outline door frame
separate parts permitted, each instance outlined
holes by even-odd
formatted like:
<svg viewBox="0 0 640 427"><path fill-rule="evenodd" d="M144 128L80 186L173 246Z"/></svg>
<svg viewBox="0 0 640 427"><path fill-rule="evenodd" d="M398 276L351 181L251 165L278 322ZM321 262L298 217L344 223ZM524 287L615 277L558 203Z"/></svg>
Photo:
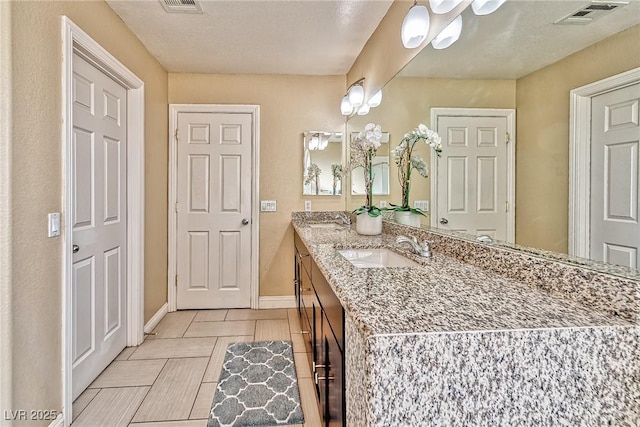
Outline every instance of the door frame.
<svg viewBox="0 0 640 427"><path fill-rule="evenodd" d="M508 141L507 146L507 200L508 206L506 230L507 242L511 243L515 243L515 213L516 209L515 200L516 134L516 109L464 108L431 108L431 128L436 131L438 119L445 116L454 117L502 117L506 119L507 123L507 135ZM430 171L431 193L430 226L437 228L437 215L432 214L438 212L438 163L436 153L431 149L431 173Z"/></svg>
<svg viewBox="0 0 640 427"><path fill-rule="evenodd" d="M144 287L144 194L145 187L144 176L144 118L144 82L134 74L67 17L62 15L62 147L63 216L64 220L62 248L63 254L63 295L62 306L63 328L62 332L63 374L63 403L64 425L69 426L72 420L72 297L71 293L72 279L72 231L71 227L72 197L72 145L73 109L72 100L73 54L77 53L104 73L118 82L127 89L127 217L126 316L127 346L137 346L143 341Z"/></svg>
<svg viewBox="0 0 640 427"><path fill-rule="evenodd" d="M168 306L168 311L173 312L177 310L177 293L176 286L177 264L177 217L175 208L177 201L177 174L178 148L176 134L178 127L178 113L247 113L252 115L252 155L251 162L252 168L251 223L251 274L250 285L251 309L258 309L259 295L258 271L259 263L259 183L260 135L260 105L202 104L169 104L169 193L168 216L168 280L167 284Z"/></svg>
<svg viewBox="0 0 640 427"><path fill-rule="evenodd" d="M591 158L591 104L592 98L601 94L626 87L640 82L640 67L570 90L569 164L569 224L568 249L569 255L585 258L590 258L590 230Z"/></svg>

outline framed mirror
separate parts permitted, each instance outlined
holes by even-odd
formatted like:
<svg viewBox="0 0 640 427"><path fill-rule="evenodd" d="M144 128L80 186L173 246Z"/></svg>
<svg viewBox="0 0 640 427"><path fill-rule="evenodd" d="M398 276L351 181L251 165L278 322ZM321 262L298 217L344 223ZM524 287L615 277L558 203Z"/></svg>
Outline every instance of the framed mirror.
<svg viewBox="0 0 640 427"><path fill-rule="evenodd" d="M512 212L515 217L515 237L510 247L549 255L554 252L561 259L572 259L576 253L571 242L573 232L570 208L572 190L575 186L571 163L571 129L576 129L571 117L572 91L627 73L637 73L640 66L640 2L630 2L578 25L556 22L575 13L586 4L572 1L507 1L493 15L475 16L469 8L462 13L463 28L461 38L449 48L439 51L428 45L383 88L383 103L365 116L354 116L348 120L347 132L359 130L364 122L378 123L393 135L402 135L422 123L435 130L438 123L432 123L433 111L440 108L513 110L517 112L513 132L501 139L504 148L508 139L515 151L514 184L514 204L506 205L504 200L496 201L495 206ZM425 149L421 156L429 161L429 178L411 178L410 204L433 201L435 182L430 154ZM379 207L382 202L399 203L401 198L395 166L391 161L389 196L377 196L374 201ZM439 224L441 216L429 210L421 225L454 234L457 228ZM476 180L478 173L469 173L467 184L473 188L480 188ZM440 167L447 153L446 134L443 138L443 158L437 161ZM598 261L618 263L605 257L587 256ZM347 198L347 209L358 207L357 202ZM630 263L632 270L639 267ZM446 207L446 201L437 204Z"/></svg>
<svg viewBox="0 0 640 427"><path fill-rule="evenodd" d="M374 195L389 195L389 177L390 165L389 132L382 132L381 145L373 159L373 166L372 168L374 176L372 191ZM363 168L356 168L351 173L351 195L356 196L365 196L365 185L363 172ZM358 134L358 132L350 132L350 143Z"/></svg>
<svg viewBox="0 0 640 427"><path fill-rule="evenodd" d="M342 132L320 131L308 131L303 133L304 154L303 161L303 195L333 196L342 194L342 171L343 167L342 158L342 144L343 136Z"/></svg>

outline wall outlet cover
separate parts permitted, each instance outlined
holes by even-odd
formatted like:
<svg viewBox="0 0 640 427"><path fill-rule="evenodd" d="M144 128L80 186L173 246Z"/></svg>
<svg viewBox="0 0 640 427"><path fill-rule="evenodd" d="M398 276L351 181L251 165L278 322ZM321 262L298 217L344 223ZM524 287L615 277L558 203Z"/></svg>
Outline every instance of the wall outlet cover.
<svg viewBox="0 0 640 427"><path fill-rule="evenodd" d="M312 210L312 204L310 200L305 200L304 203L304 208L305 212L311 212Z"/></svg>

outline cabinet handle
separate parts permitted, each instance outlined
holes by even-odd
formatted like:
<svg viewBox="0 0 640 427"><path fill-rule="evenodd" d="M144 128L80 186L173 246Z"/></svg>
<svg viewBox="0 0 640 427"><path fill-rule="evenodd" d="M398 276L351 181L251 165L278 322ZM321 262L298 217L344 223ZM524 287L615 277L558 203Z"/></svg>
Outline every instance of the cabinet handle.
<svg viewBox="0 0 640 427"><path fill-rule="evenodd" d="M302 334L308 334L312 333L309 331L303 330L299 333Z"/></svg>
<svg viewBox="0 0 640 427"><path fill-rule="evenodd" d="M299 288L301 292L306 292L311 291L311 288L303 288L301 287Z"/></svg>
<svg viewBox="0 0 640 427"><path fill-rule="evenodd" d="M333 381L334 379L334 377L333 376L323 377L318 377L316 372L316 383L317 385L318 381L326 381L324 380Z"/></svg>
<svg viewBox="0 0 640 427"><path fill-rule="evenodd" d="M298 253L298 257L301 258L309 257L311 255L309 254L303 254L305 255Z"/></svg>

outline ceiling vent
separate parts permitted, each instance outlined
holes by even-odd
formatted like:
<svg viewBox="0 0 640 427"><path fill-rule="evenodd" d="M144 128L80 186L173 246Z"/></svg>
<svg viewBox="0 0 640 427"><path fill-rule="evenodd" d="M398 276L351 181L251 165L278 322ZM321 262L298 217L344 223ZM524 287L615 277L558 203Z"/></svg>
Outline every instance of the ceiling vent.
<svg viewBox="0 0 640 427"><path fill-rule="evenodd" d="M630 3L626 1L602 1L594 0L594 1L572 13L557 21L553 24L564 24L583 25L588 24Z"/></svg>
<svg viewBox="0 0 640 427"><path fill-rule="evenodd" d="M202 8L198 1L194 0L160 0L160 2L167 13L186 13L203 14Z"/></svg>

